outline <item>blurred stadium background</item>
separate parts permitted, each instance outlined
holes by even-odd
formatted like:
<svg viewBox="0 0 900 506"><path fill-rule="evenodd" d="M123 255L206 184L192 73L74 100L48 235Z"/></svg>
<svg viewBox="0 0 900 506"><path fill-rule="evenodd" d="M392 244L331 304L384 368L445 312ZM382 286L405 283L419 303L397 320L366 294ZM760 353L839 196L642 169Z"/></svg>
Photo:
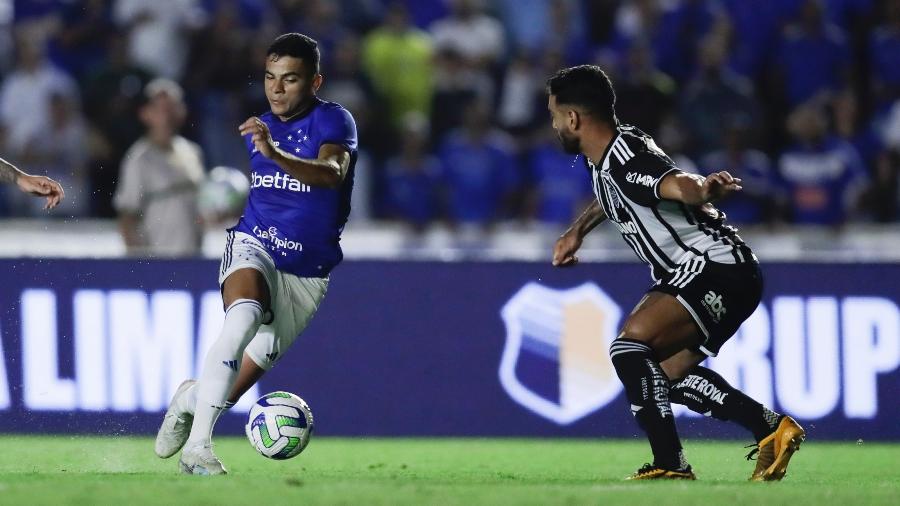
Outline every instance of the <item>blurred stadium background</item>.
<svg viewBox="0 0 900 506"><path fill-rule="evenodd" d="M222 318L215 274L227 224L248 182L225 169L216 178L189 173L140 192L123 190L126 154L153 121L177 129L201 151L204 175L216 167L247 168L247 154L236 128L245 118L268 110L261 84L264 49L282 31L299 31L319 39L325 83L320 96L346 105L359 123L360 151L351 219L344 235L345 264L337 269L321 312L287 359L247 396L274 389L293 390L311 402L321 434L347 436L544 436L633 437L637 432L605 351L621 318L638 299L650 279L615 232L603 226L587 238L580 268L559 273L547 266L553 241L592 197L587 176L573 158L560 152L549 125L543 88L546 77L561 66L592 62L609 71L617 88L619 118L649 132L685 171L728 170L744 179L744 192L721 205L763 261L768 283L763 305L710 365L749 393L808 424L811 439L900 440L900 287L900 0L83 0L0 0L0 155L30 173L57 178L67 191L63 205L49 213L13 187L0 187L0 396L0 432L152 433L176 384L194 373ZM165 226L190 228L189 248L150 244L134 219L152 207L172 214ZM721 423L680 414L687 437L746 437ZM154 120L141 112L154 101L143 90L159 77L176 105ZM221 422L223 432L240 433L242 409Z"/></svg>

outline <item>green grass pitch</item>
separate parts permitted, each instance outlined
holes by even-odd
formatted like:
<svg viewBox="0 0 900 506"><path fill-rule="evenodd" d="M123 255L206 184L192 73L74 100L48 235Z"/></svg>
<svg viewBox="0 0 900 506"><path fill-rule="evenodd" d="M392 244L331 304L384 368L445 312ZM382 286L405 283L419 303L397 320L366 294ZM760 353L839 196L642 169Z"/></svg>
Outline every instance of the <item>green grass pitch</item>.
<svg viewBox="0 0 900 506"><path fill-rule="evenodd" d="M896 504L900 493L900 444L807 442L793 460L783 483L747 483L753 464L744 460L745 450L740 442L685 441L687 454L698 476L697 482L625 482L621 479L648 460L649 449L644 441L596 440L453 439L355 439L315 438L303 454L289 461L270 461L258 455L243 438L217 438L217 451L231 473L222 477L179 476L177 456L164 461L154 456L151 438L43 436L0 436L0 505L65 504L209 504L305 505L320 504L373 505L420 504L424 505L521 504L546 505L609 504L692 505L843 505Z"/></svg>

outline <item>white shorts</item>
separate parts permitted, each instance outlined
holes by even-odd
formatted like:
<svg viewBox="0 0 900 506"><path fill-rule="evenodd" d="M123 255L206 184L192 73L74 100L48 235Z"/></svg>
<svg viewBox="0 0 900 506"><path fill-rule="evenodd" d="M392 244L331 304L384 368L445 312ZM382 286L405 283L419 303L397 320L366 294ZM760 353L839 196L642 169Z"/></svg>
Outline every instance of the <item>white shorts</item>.
<svg viewBox="0 0 900 506"><path fill-rule="evenodd" d="M232 230L228 235L219 274L220 287L229 275L240 269L250 268L258 271L264 276L269 289L272 315L265 315L270 321L260 326L259 330L245 350L248 356L262 369L269 370L284 354L299 335L304 330L315 313L327 290L328 278L306 278L283 272L276 269L273 259L263 245L253 236Z"/></svg>

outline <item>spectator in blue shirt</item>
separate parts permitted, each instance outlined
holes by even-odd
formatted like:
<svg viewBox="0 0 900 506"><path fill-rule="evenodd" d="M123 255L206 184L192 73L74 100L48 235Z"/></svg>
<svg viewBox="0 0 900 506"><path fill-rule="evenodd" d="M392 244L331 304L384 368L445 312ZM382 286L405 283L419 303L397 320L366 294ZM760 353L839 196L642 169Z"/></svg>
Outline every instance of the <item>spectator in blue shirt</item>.
<svg viewBox="0 0 900 506"><path fill-rule="evenodd" d="M778 35L781 25L779 1L771 1L724 0L723 4L728 14L733 31L732 48L729 65L735 72L752 79L756 78L765 67L768 60L774 53L774 47L778 41Z"/></svg>
<svg viewBox="0 0 900 506"><path fill-rule="evenodd" d="M850 56L844 34L837 26L826 22L820 0L806 0L802 7L799 21L785 30L777 57L779 70L784 80L787 101L792 107L822 95L837 92L846 86Z"/></svg>
<svg viewBox="0 0 900 506"><path fill-rule="evenodd" d="M780 183L786 197L791 218L794 223L838 226L848 220L858 208L859 196L867 182L867 175L857 152L852 145L829 132L827 128L827 119L823 110L815 104L806 104L796 109L788 118L788 130L797 142L781 155L779 162Z"/></svg>
<svg viewBox="0 0 900 506"><path fill-rule="evenodd" d="M59 29L48 42L48 55L51 61L75 77L82 84L85 78L102 67L107 56L107 40L114 27L110 2L102 0L89 0L80 2L67 2L58 8L61 20Z"/></svg>
<svg viewBox="0 0 900 506"><path fill-rule="evenodd" d="M511 140L491 124L489 108L483 101L474 100L464 108L462 128L450 132L440 146L439 154L443 169L443 180L448 190L448 213L453 224L475 225L484 228L508 214L512 208L519 181L513 157Z"/></svg>
<svg viewBox="0 0 900 506"><path fill-rule="evenodd" d="M388 217L408 223L416 232L421 232L432 222L439 218L441 198L440 189L441 168L439 160L428 152L428 128L427 119L419 113L410 113L404 118L401 139L401 152L396 156L389 159L385 164L385 198L387 202L386 210Z"/></svg>
<svg viewBox="0 0 900 506"><path fill-rule="evenodd" d="M726 213L729 222L741 224L756 224L772 221L775 217L774 207L775 175L769 158L763 152L747 147L753 134L751 121L745 117L736 117L731 119L722 131L722 149L713 152L701 159L700 167L702 174L709 174L723 170L729 171L734 177L742 179L743 191L734 193L726 199L716 203L716 207Z"/></svg>
<svg viewBox="0 0 900 506"><path fill-rule="evenodd" d="M567 63L583 63L587 57L590 48L580 2L576 0L499 0L501 18L505 25L513 46L529 53L550 49L563 53Z"/></svg>
<svg viewBox="0 0 900 506"><path fill-rule="evenodd" d="M562 151L553 131L549 126L536 134L535 144L526 154L530 171L530 189L528 201L529 215L541 223L562 226L566 226L572 222L593 197L590 179L583 170L584 162Z"/></svg>
<svg viewBox="0 0 900 506"><path fill-rule="evenodd" d="M722 147L722 128L730 118L740 116L754 122L758 107L754 99L752 83L747 79L733 72L726 67L727 50L725 42L718 37L710 36L705 39L700 48L700 63L698 73L684 89L681 104L683 121L689 132L693 150L702 155Z"/></svg>
<svg viewBox="0 0 900 506"><path fill-rule="evenodd" d="M720 29L726 20L724 10L720 8L718 3L706 0L685 0L678 2L624 2L617 13L616 28L611 43L611 47L621 53L626 48L637 38L645 38L651 42L658 68L680 83L692 76L695 70L697 45L701 39L712 31Z"/></svg>

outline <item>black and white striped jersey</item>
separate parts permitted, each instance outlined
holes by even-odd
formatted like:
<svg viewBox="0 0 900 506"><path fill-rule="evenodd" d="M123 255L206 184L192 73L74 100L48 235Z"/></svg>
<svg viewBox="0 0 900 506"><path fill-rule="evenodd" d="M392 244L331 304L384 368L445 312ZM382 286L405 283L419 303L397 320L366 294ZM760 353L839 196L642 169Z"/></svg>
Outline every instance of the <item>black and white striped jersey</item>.
<svg viewBox="0 0 900 506"><path fill-rule="evenodd" d="M712 205L690 206L680 202L662 199L659 194L659 183L667 174L679 171L672 160L656 144L650 136L632 126L622 125L617 127L618 134L610 144L597 166L584 159L592 177L593 190L608 219L618 227L623 237L639 258L650 266L654 280L659 281L668 273L674 272L679 266L695 260L731 264L757 262L756 257L738 235L736 229L725 224L725 215Z"/></svg>

